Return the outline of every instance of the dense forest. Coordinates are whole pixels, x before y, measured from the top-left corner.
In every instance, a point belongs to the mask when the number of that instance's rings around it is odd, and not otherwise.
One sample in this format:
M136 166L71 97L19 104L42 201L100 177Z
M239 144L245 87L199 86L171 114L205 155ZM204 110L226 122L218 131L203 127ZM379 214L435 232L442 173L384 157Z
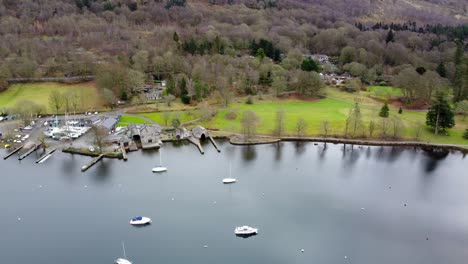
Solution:
M316 71L348 73L360 79L363 84L394 84L404 88L407 103L430 99L437 89L450 87L457 102L468 97L468 60L466 56L468 29L467 3L463 0L392 1L384 0L334 0L124 0L0 0L0 90L6 88L10 78L27 77L96 75L98 86L123 99L128 98L133 88L153 79L167 79L170 93L199 100L213 93L227 102L232 95L273 91L277 94L292 90L308 96L317 95L323 84ZM310 67L314 62L303 59L306 54L327 54L337 67Z

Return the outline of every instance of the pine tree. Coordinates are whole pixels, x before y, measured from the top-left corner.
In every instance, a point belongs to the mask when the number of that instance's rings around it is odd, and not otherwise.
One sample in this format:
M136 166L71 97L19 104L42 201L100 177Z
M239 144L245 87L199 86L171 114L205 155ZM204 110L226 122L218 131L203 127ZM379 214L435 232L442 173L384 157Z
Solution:
M436 70L440 77L445 78L447 77L447 71L444 64L443 63L439 63L439 64L436 69Z
M429 109L426 116L426 125L434 128L436 136L441 128L442 132L443 131L448 128L452 128L455 125L454 114L448 102L444 93L440 92L436 94L436 98L432 105Z
M400 106L398 113L401 114L402 114L403 111L401 107Z
M463 135L463 138L468 139L468 129L465 129L465 131Z
M390 29L386 37L386 44L390 43L388 42L393 42L394 40L394 35L393 30Z
M389 117L389 109L388 104L389 103L385 102L379 113L379 116L382 117L386 118Z

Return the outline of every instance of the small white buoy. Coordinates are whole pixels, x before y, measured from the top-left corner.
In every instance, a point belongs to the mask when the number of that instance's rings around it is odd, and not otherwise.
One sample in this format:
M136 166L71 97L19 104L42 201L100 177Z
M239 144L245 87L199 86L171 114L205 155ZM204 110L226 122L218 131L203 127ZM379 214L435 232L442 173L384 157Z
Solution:
M206 245L204 245L204 248L208 248L208 246Z
M87 188L87 185L85 185L84 188Z
M363 208L362 206L361 210L365 210L364 206Z
M347 259L349 257L345 256L344 255L344 259Z
M170 200L174 201L176 199L173 198Z
M215 202L217 201L213 202L215 204L218 202Z
M42 185L37 186L40 188L42 188Z
M304 252L306 250L302 249L301 248L301 252Z
M18 217L18 221L21 221L21 219L22 218Z

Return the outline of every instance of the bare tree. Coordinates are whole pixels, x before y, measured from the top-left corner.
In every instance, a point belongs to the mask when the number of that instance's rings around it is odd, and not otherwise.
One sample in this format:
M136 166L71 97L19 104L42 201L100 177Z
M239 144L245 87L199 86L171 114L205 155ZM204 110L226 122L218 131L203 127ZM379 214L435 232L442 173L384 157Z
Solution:
M171 112L167 111L163 112L162 114L165 125L166 127L168 124L168 122L171 116Z
M376 125L374 121L372 119L369 124L369 137L372 138L375 130L376 129Z
M329 129L329 121L327 120L325 120L321 122L321 128L322 136L323 134L325 138L328 137Z
M277 109L276 113L275 124L274 134L277 136L281 136L284 132L285 115L285 111L282 109Z
M58 114L64 103L63 97L61 93L55 90L54 90L50 92L49 97L49 106L54 110L56 114Z
M256 130L259 123L259 119L258 117L253 111L247 110L248 111L244 111L241 121L242 129L243 135L244 133L244 138L248 140L252 138L256 135Z
M100 126L93 125L92 127L91 125L91 133L93 138L93 142L98 148L99 153L103 153L102 152L104 145L105 139L107 135L107 133L106 129Z
M296 132L298 137L301 137L305 135L308 125L306 121L302 118L299 118L296 123Z

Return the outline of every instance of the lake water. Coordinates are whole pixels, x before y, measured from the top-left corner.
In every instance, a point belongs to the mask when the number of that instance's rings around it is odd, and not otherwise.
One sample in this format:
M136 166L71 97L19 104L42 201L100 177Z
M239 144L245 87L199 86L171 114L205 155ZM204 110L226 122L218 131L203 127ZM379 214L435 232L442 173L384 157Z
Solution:
M219 264L257 263L261 264L308 263L382 264L409 263L468 263L468 159L458 153L435 159L421 150L384 147L347 147L344 152L343 145L304 144L288 143L243 147L221 142L222 153L217 153L211 144L205 144L205 155L201 155L193 145L164 145L163 162L169 171L162 174L151 174L151 168L159 162L158 151L130 153L128 162L107 159L82 174L79 169L91 158L57 152L43 164L35 164L35 154L20 162L14 156L7 160L0 160L0 251L1 263L28 264L57 264L110 263L122 256L121 241L125 241L127 257L136 264L171 263ZM259 228L259 235L245 239L234 236L233 229L241 224ZM129 220L137 214L153 218L153 225L138 228L129 225ZM229 163L232 163L232 176L239 180L235 185L222 185L222 178L229 176Z

